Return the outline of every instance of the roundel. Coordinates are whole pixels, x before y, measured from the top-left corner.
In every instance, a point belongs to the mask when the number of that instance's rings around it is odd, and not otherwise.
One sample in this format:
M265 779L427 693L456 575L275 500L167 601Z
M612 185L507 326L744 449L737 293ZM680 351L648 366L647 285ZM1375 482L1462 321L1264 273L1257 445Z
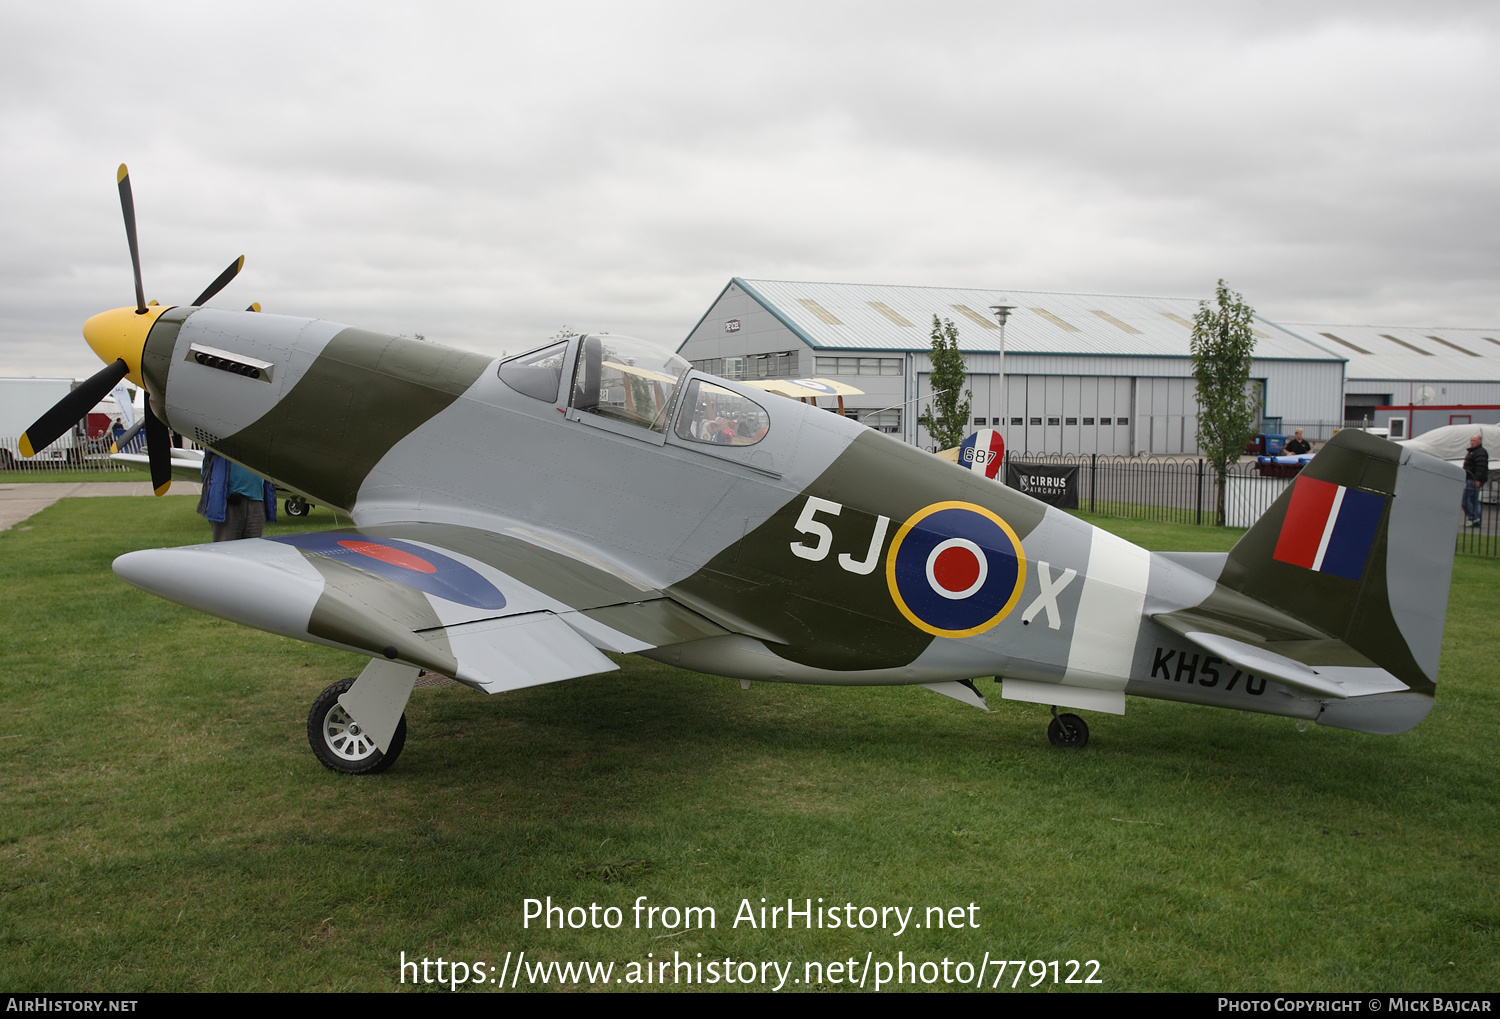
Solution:
M834 387L822 382L812 379L792 379L791 381L797 385L829 395L836 395L837 391Z
M932 504L916 512L902 525L892 542L886 561L887 583L896 606L913 625L936 636L955 638L980 634L997 624L1016 604L1024 587L1025 557L1021 542L1009 525L993 512L971 503L950 501Z

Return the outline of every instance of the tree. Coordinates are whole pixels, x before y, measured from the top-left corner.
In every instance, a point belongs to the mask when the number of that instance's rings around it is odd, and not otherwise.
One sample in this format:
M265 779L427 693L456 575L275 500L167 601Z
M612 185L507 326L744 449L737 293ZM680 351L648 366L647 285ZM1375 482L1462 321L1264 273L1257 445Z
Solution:
M1196 382L1196 398L1199 407L1197 441L1218 482L1217 508L1219 525L1225 521L1225 480L1228 467L1237 461L1247 440L1252 435L1259 408L1257 398L1249 383L1254 344L1251 322L1253 310L1243 302L1242 295L1229 289L1223 279L1218 280L1215 308L1202 300L1194 319L1191 343L1191 361Z
M918 418L940 450L958 446L965 437L973 392L964 389L967 377L966 366L958 347L958 329L951 320L940 321L934 314L931 338L932 343L930 381L933 391L932 400ZM932 413L935 404L938 413Z

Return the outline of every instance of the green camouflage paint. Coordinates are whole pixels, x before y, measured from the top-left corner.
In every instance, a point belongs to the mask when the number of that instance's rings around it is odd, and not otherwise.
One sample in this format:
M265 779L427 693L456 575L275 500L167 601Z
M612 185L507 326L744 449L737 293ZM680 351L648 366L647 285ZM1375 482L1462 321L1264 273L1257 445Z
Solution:
M1401 448L1393 443L1355 430L1340 431L1300 475L1380 495L1388 501L1360 582L1275 560L1273 555L1291 501L1292 487L1288 488L1234 547L1225 564L1219 584L1274 608L1327 636L1344 642L1359 656L1382 667L1416 691L1431 694L1436 686L1423 672L1401 634L1391 610L1386 575L1389 520ZM1271 644L1271 649L1297 659L1295 642L1284 649ZM1324 661L1318 664L1346 664Z
M233 459L254 459L257 467L286 486L307 494L319 503L349 511L365 478L394 445L450 405L482 375L491 358L422 341L350 328L335 334L305 373L268 413L238 432L219 438L218 450Z
M812 667L841 671L898 668L912 663L935 639L910 623L891 600L884 564L891 540L907 518L937 501L966 501L990 510L1005 520L1022 540L1042 522L1046 509L1043 504L882 434L866 430L816 480L758 527L666 593L692 607L715 605L726 617L742 619L755 628L748 631L714 615L717 620L745 632L777 638L766 645L780 657ZM844 508L837 517L823 517L834 532L833 546L820 562L794 556L790 546L806 537L794 527L809 496L839 503ZM890 519L876 569L864 576L849 571L838 563L841 552L863 560L881 514Z

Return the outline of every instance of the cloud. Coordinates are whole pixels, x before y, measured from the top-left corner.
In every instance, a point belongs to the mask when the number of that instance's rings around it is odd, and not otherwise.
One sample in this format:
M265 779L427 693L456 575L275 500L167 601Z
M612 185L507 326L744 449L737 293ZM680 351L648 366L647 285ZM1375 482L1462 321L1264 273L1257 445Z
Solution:
M216 303L334 319L495 352L528 348L564 324L679 341L731 275L1205 296L1222 275L1271 318L1496 325L1495 17L1485 5L1240 5L763 4L753 8L696 4L367 5L105 5L8 11L11 59L0 70L0 301L0 374L90 374L96 366L77 329L90 313L131 300L129 268L112 179L118 161L132 166L147 292L166 303L191 299L235 254L247 254L246 271Z

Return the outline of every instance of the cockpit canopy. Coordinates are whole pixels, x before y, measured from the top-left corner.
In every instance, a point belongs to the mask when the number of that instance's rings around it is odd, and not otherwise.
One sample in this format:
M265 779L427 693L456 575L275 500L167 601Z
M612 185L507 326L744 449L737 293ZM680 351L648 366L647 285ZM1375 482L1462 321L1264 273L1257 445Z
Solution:
M665 435L679 387L691 366L685 359L649 341L618 335L602 334L572 337L501 362L497 374L512 389L528 397L554 404L558 402L571 344L578 344L568 401L573 413L606 419ZM769 415L757 402L704 379L694 379L680 403L675 434L684 441L738 446L759 443L770 427Z

